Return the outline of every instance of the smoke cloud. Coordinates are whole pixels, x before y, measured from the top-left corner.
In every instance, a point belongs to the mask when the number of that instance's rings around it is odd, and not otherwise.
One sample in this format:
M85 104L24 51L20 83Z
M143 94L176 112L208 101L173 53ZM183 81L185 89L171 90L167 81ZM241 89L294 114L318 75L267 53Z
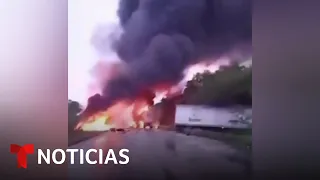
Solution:
M218 57L244 45L251 47L252 33L252 0L120 0L118 13L123 32L120 37L114 41L114 49L117 53L118 57L124 62L126 71L125 73L120 73L105 83L101 99L102 98L104 102L103 106L107 106L115 99L135 97L149 88L161 83L177 83L182 77L182 72L187 66L197 62L206 57ZM103 47L97 47L97 49L103 50ZM106 44L100 41L100 45Z

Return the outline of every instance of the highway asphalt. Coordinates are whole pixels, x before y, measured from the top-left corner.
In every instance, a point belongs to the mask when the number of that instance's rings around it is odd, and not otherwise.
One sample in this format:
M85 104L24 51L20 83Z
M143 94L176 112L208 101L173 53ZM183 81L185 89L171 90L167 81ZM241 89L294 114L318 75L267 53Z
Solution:
M238 150L220 141L194 136L189 136L172 131L154 130L131 130L127 132L106 132L96 137L79 143L68 148L84 149L85 150L93 148L97 149L101 149L105 152L112 148L116 152L122 148L130 149L128 155L130 159L129 164L125 165L102 164L93 165L85 164L79 165L76 155L76 164L70 164L68 169L69 179L96 179L119 180L133 179L140 180L148 179L163 180L176 180L181 179L185 180L189 179L193 180L202 179L248 179L250 172L250 168L249 157Z

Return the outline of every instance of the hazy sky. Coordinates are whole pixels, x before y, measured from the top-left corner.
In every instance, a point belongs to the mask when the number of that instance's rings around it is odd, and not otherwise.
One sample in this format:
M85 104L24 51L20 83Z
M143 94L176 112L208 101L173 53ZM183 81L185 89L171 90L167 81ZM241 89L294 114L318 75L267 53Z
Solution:
M85 104L88 97L87 91L88 85L90 81L90 76L89 71L100 58L99 57L91 45L90 40L92 36L94 28L99 24L103 23L108 25L117 24L118 20L116 13L118 4L118 0L68 0L68 98L74 100L78 101ZM112 53L109 54L112 56Z

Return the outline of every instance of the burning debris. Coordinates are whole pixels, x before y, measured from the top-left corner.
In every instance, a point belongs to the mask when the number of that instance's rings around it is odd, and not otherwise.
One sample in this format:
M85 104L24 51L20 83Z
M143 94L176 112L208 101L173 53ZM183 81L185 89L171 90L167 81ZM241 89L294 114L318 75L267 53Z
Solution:
M105 72L106 67L100 65L100 71L95 73L99 83L101 94L93 95L88 101L87 109L82 113L83 120L75 127L84 131L99 130L105 130L115 127L135 127L142 126L148 120L148 108L169 94L181 92L186 81L190 80L195 73L207 70L212 72L217 70L221 64L227 64L232 60L230 52L235 49L246 53L250 56L251 50L242 47L250 47L252 34L251 21L251 0L160 0L120 0L118 13L122 29L120 35L113 39L114 50L121 61L115 70ZM104 51L104 40L111 40L107 38L96 41L99 36L95 36L94 45L98 51ZM237 51L236 55L240 55L242 60L245 56ZM222 56L228 58L221 61Z
M77 130L90 131L104 131L109 130L113 128L123 128L123 129L132 127L133 128L145 128L145 121L150 126L156 127L156 122L148 122L148 113L149 107L153 105L152 99L154 98L153 94L149 93L143 93L140 97L135 99L134 101L128 100L124 100L118 101L106 109L101 109L101 105L104 101L100 95L98 94L94 96L89 99L88 106L82 113L82 121L79 122L75 129Z
M162 99L169 98L178 95L180 95L183 91L184 86L186 82L192 79L194 75L207 71L210 72L214 72L219 69L219 66L228 64L228 61L219 61L212 63L201 63L188 67L184 72L184 77L181 82L174 86L159 85L154 88L152 88L153 90L143 92L133 99L118 100L107 108L103 109L105 106L106 101L102 95L97 94L89 98L87 108L81 113L82 121L76 126L75 130L92 131L104 131L116 128L147 128L145 129L154 128L158 128L160 122L155 119L153 114L151 114L155 112L150 112L151 106L152 106L162 101Z

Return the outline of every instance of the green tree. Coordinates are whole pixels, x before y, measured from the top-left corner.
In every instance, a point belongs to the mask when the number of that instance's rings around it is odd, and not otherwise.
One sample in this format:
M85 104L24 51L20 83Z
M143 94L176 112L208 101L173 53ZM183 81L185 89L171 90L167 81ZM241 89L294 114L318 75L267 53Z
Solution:
M79 114L82 110L81 105L77 102L76 101L68 100L68 128L69 130L73 130L77 123L79 119L78 113Z
M196 104L204 104L221 105L244 104L251 104L252 73L252 68L247 68L241 67L236 64L232 64L231 66L223 67L214 73L204 73L202 76L198 74L196 76L187 86L184 93L185 97L187 103ZM199 86L190 86L193 84L202 84ZM199 81L199 77L201 77L201 82Z

